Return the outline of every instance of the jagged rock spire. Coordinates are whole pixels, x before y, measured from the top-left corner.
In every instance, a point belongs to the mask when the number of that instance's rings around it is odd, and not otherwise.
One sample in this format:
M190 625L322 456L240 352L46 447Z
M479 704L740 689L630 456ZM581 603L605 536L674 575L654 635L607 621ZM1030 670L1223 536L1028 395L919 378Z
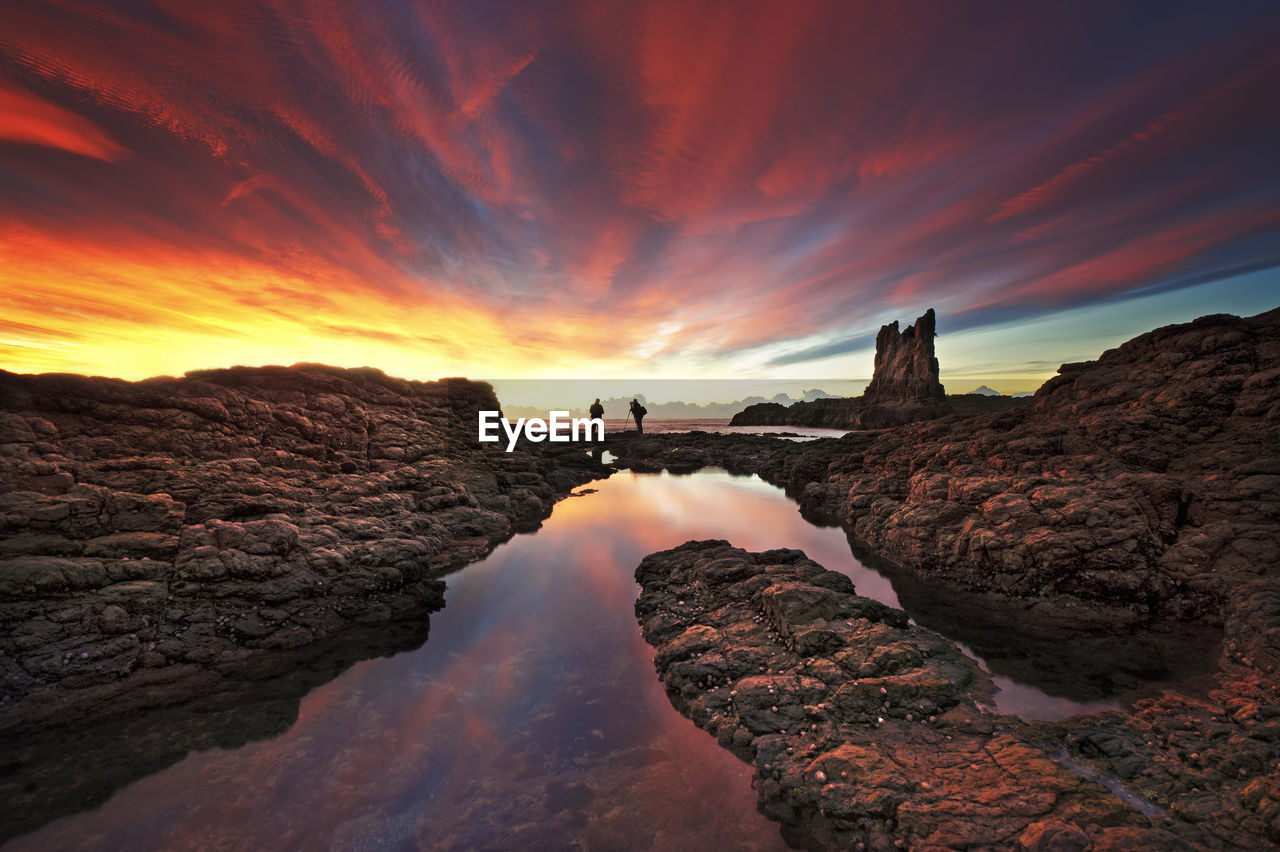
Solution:
M934 351L935 325L935 311L931 307L911 326L900 332L897 320L882 327L877 335L873 378L862 396L865 401L880 404L898 404L922 401L945 400L945 391L939 380L939 364Z

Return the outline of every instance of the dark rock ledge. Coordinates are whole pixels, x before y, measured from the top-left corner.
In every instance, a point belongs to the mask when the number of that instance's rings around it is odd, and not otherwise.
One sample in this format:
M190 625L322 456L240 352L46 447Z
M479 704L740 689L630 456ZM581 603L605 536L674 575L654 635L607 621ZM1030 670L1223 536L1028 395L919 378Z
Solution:
M0 748L0 843L37 829L51 821L98 806L127 784L164 769L191 754L213 748L229 750L284 734L298 721L301 700L313 689L331 681L356 663L380 656L390 656L420 647L428 638L430 624L427 617L356 626L293 650L265 651L254 656L250 666L243 659L210 666L178 664L141 671L128 681L132 696L117 703L146 709L118 713L108 704L100 714L69 725L22 730L6 735ZM151 702L143 703L139 696L150 696Z
M477 410L499 408L490 385L458 379L422 383L395 379L376 370L300 365L289 368L234 368L135 382L69 375L17 375L0 371L0 841L102 801L121 786L180 759L190 751L274 736L292 725L302 696L358 661L419 646L427 637L430 613L443 606L443 575L483 556L515 532L535 529L560 497L611 470L571 444L522 445L512 454L476 441Z
M1064 726L1029 725L1011 716L991 716L980 704L993 687L951 643L930 631L909 625L906 614L857 595L847 576L827 571L793 549L750 554L723 541L704 541L649 555L635 571L642 590L635 608L645 639L656 648L655 666L674 706L753 767L761 812L782 823L784 837L793 845L813 849L891 849L1172 850L1190 848L1271 848L1280 835L1280 778L1256 766L1246 784L1200 774L1197 779L1166 784L1160 795L1144 785L1143 769L1177 767L1179 750L1201 742L1197 730L1213 727L1215 744L1193 758L1207 769L1228 759L1243 730L1230 718L1191 701L1175 725L1161 724L1159 714L1122 728L1115 713ZM1101 769L1073 760L1061 744L1067 731L1090 753L1113 755L1132 765ZM1261 757L1267 746L1258 738L1247 752ZM1259 709L1252 705L1235 714L1250 717Z
M456 378L424 383L395 379L375 370L299 365L289 368L234 368L135 382L67 375L17 375L0 371L0 735L10 741L41 728L191 700L210 688L209 672L237 678L277 667L270 658L365 627L399 621L421 622L443 603L442 575L482 556L517 531L536 528L561 496L610 471L572 444L522 446L512 453L476 441L476 411L500 407L489 385Z

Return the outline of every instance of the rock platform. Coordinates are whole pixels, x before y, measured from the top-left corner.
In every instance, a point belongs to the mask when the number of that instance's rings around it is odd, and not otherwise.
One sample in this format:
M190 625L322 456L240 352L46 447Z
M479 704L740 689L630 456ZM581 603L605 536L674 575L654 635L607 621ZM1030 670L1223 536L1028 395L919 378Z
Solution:
M476 411L500 408L490 386L458 378L426 383L394 379L376 370L300 365L289 368L234 368L138 382L65 375L0 375L0 734L189 699L184 682L206 670L246 672L277 651L292 651L358 627L421 619L443 604L442 575L482 556L518 530L536 528L560 496L609 471L573 445L543 445L507 453L476 441Z
M761 812L780 822L787 841L800 848L878 850L1147 850L1272 848L1280 838L1280 794L1276 739L1253 718L1280 719L1280 708L1240 704L1228 710L1185 699L1176 713L1170 701L1150 703L1129 719L1118 713L1078 718L1061 725L1036 725L983 709L993 685L951 642L909 622L906 613L857 595L850 580L789 549L750 554L723 541L704 541L649 555L635 571L641 592L635 609L644 637L655 649L656 669L674 706L753 767Z

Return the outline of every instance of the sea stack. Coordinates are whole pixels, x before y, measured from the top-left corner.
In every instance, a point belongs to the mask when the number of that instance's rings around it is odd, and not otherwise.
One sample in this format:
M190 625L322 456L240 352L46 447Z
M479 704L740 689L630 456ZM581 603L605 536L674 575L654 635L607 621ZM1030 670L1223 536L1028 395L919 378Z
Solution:
M881 327L877 335L873 378L861 397L822 399L785 406L775 403L763 403L749 406L732 418L731 425L783 425L848 429L880 429L943 416L952 410L939 379L940 370L934 347L936 322L934 310L930 308L910 326L900 332L897 320Z
M910 404L920 402L945 401L945 391L939 379L939 364L935 354L936 319L934 310L930 308L911 325L899 333L898 321L882 326L877 335L873 378L861 397L868 403L891 405Z

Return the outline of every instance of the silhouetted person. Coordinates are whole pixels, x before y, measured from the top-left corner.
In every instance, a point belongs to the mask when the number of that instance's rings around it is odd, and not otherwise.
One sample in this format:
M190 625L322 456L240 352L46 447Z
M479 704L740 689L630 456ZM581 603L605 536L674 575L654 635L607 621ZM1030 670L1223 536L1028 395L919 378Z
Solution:
M642 423L643 417L647 414L647 410L637 399L633 399L630 404L630 411L634 419L639 434L643 434L643 428Z
M593 419L604 419L604 408L599 398L598 397L589 409L589 416Z

